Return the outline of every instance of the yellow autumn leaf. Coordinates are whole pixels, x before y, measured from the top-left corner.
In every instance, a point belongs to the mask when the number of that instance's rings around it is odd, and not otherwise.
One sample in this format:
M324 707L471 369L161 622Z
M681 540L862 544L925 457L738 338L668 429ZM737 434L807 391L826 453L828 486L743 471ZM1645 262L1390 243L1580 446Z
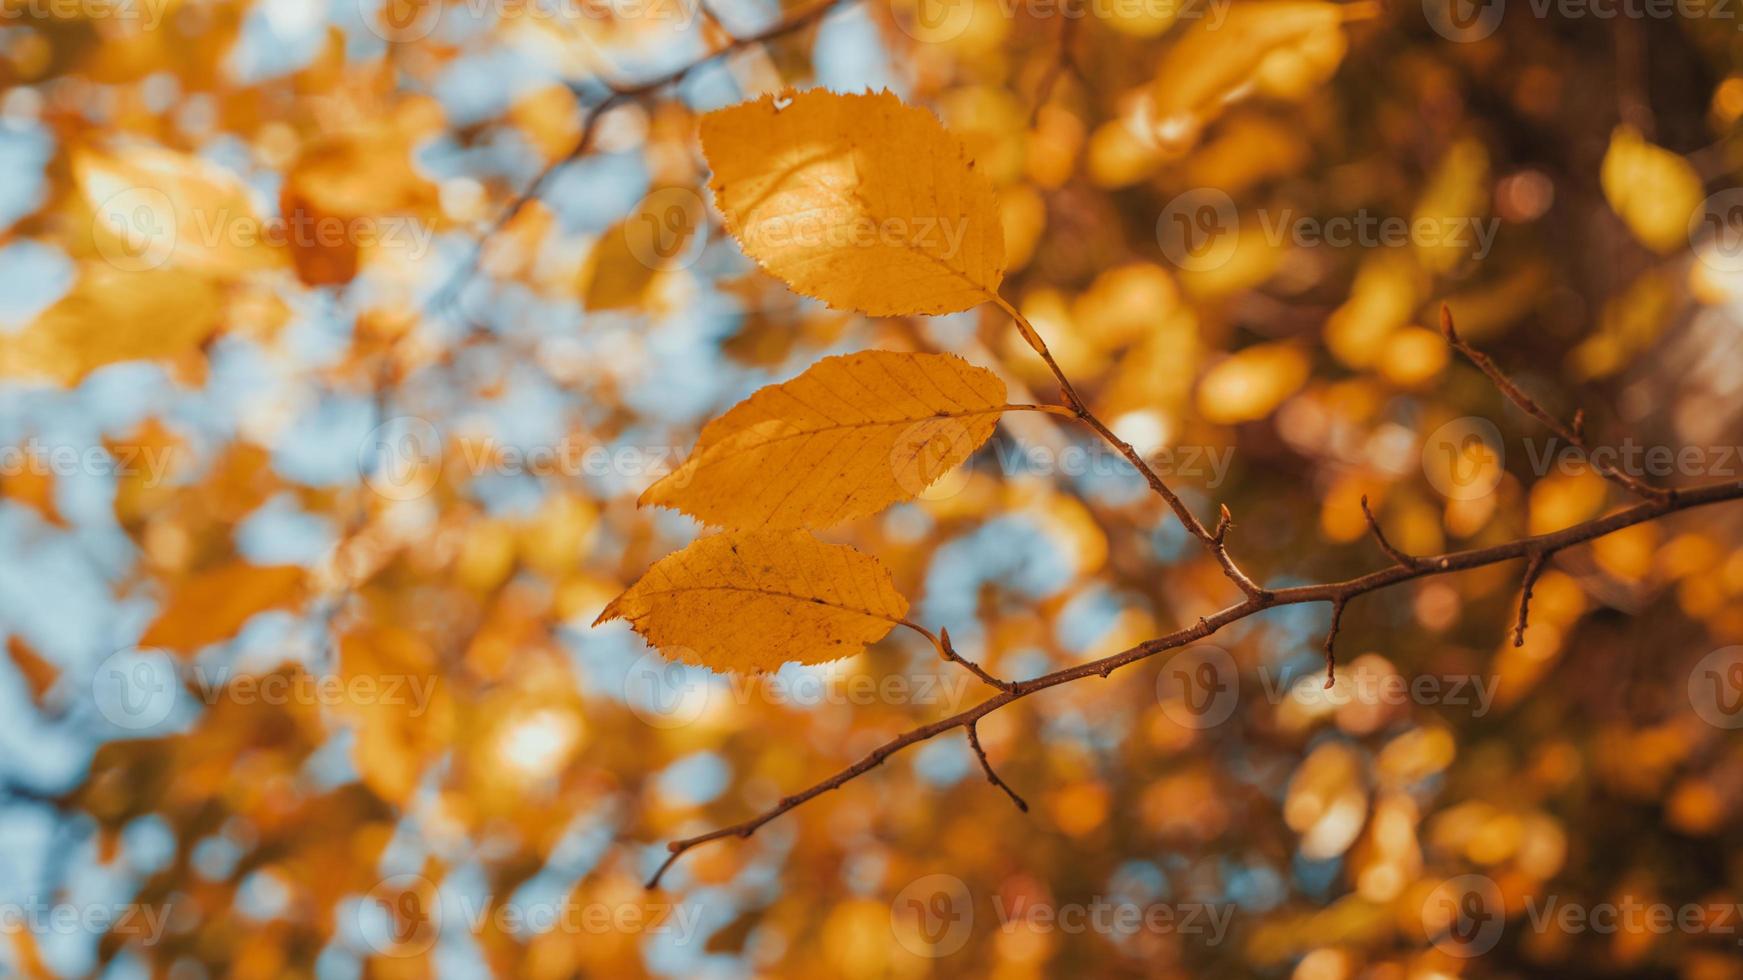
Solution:
M1006 387L997 376L954 355L869 351L826 358L788 382L763 388L704 427L697 445L683 465L651 486L637 502L676 508L709 524L737 527L825 527L877 512L892 503L916 497L941 476L968 458L991 434L1005 405Z
M265 227L241 181L227 171L200 158L149 145L129 145L111 154L82 147L71 154L71 170L87 207L91 208L92 243L104 259L128 272L154 269L173 262L199 272L222 276L281 265L285 259Z
M1302 349L1285 343L1266 343L1245 348L1211 368L1200 382L1197 399L1199 410L1207 421L1222 424L1231 424L1265 418L1307 381L1311 368L1308 356Z
M1680 294L1676 277L1666 270L1656 269L1646 272L1605 302L1595 326L1585 339L1569 353L1568 359L1577 376L1588 379L1609 376L1628 367L1655 342L1674 317Z
M1378 7L1370 2L1344 4L1314 0L1271 0L1232 5L1222 20L1198 19L1163 57L1150 93L1156 136L1166 150L1181 154L1196 144L1204 126L1217 117L1227 105L1255 93L1298 98L1310 87L1333 75L1347 47L1340 28L1347 21L1373 16Z
M1343 363L1353 368L1368 368L1382 357L1388 337L1409 323L1427 286L1426 278L1419 265L1398 250L1376 249L1363 258L1347 299L1328 317L1324 330L1324 341L1328 350Z
M224 310L222 292L212 280L173 266L151 271L126 271L101 262L86 263L72 289L19 333L0 335L0 377L38 377L72 385L99 367L121 361L170 357L199 347L217 327Z
M590 311L633 310L642 307L658 271L656 267L640 262L628 247L627 224L621 223L611 227L597 240L582 267L578 279L583 308Z
M705 240L706 207L700 195L689 187L662 186L649 193L624 220L608 228L595 243L578 279L584 309L593 310L643 309L657 294L656 283L661 273L684 268L693 262Z
M1447 274L1464 262L1479 261L1485 257L1493 239L1485 238L1485 218L1487 214L1491 180L1489 157L1482 143L1474 138L1465 138L1453 144L1436 167L1415 208L1411 228L1434 228L1433 233L1414 238L1418 257L1423 267L1435 273Z
M302 595L305 570L298 566L257 566L238 560L191 575L174 586L158 616L143 634L138 644L191 654L203 647L233 637L252 616L265 610L296 605Z
M392 697L343 699L335 708L356 725L352 754L361 781L384 799L402 803L411 796L428 761L440 755L453 730L453 703L445 684L439 655L417 633L400 627L375 626L344 634L338 641L337 675L348 686L382 683L391 678L403 688Z
M285 223L284 240L302 281L313 286L344 284L354 277L364 261L364 251L398 250L415 260L422 252L421 239L437 227L443 216L437 185L424 174L412 157L432 122L423 106L411 105L383 124L371 128L325 134L301 145L280 186L279 207Z
M1647 142L1638 131L1626 125L1615 128L1600 170L1600 182L1607 200L1638 240L1663 255L1681 248L1687 242L1690 220L1703 201L1703 185L1692 165L1682 156Z
M622 618L668 658L725 672L767 673L788 662L819 664L854 655L901 623L909 605L895 589L887 570L874 558L845 545L826 544L801 531L750 531L721 534L701 539L655 563L641 579L608 605L593 625Z
M6 651L10 662L23 680L31 701L40 706L61 675L61 670L56 664L45 658L20 636L14 635L7 638Z
M1006 268L1003 234L992 184L974 165L962 143L928 111L905 105L890 92L847 95L817 89L772 96L711 112L700 122L701 143L714 175L711 185L727 228L750 258L798 292L837 308L881 316L954 313L994 298Z

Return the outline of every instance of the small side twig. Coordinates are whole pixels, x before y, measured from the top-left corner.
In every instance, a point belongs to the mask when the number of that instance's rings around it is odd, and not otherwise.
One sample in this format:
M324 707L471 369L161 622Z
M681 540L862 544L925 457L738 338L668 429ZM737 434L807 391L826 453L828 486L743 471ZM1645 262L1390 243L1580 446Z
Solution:
M1048 104L1058 80L1067 72L1081 79L1082 73L1072 49L1078 22L1084 12L1064 9L1060 18L1060 29L1057 53L1038 86L1029 122L1031 128L1035 125L1043 108Z
M946 628L936 635L924 627L910 621L904 620L900 623L925 637L932 643L943 659L959 664L987 684L1001 691L1008 691L1014 687L1013 682L1003 680L993 675L977 664L963 657L955 651Z
M1513 404L1583 453L1595 471L1618 485L1643 498L1661 503L1674 499L1675 491L1652 485L1597 458L1584 438L1584 412L1577 413L1572 426L1566 425L1543 409L1538 403L1509 379L1489 357L1464 341L1458 333L1449 307L1443 304L1441 310L1441 329L1449 343L1484 373L1490 380Z
M1405 552L1391 544L1369 506L1368 496L1363 495L1360 500L1361 508L1371 535L1381 550L1396 563L1407 568L1415 568L1419 566L1419 559Z
M1550 551L1532 551L1529 556L1524 576L1518 616L1514 630L1514 647L1523 646L1525 633L1528 626L1529 606L1535 584L1545 569Z
M1326 673L1324 688L1328 690L1335 685L1335 661L1334 644L1340 630L1342 616L1347 603L1347 596L1339 596L1332 599L1332 613L1330 625L1323 645Z
M994 770L985 751L978 738L976 723L970 722L964 726L966 731L969 744L977 757L989 782L1003 791L1012 801L1019 810L1026 813L1029 809L1026 801L1009 786Z
M1188 532L1202 544L1218 562L1225 575L1248 598L1263 604L1271 601L1273 593L1255 582L1242 570L1229 553L1223 540L1232 521L1228 520L1226 507L1222 508L1218 533L1208 529L1135 448L1119 436L1088 407L1050 351L1045 341L1029 320L1016 308L995 291L986 293L986 298L1009 316L1022 336L1057 380L1068 409L1132 465L1156 494L1165 502Z

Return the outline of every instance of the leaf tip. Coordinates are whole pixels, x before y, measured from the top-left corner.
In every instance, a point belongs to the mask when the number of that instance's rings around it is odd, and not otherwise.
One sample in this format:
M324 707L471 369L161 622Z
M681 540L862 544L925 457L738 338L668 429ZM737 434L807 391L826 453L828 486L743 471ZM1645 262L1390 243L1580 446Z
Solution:
M610 602L593 622L590 626L595 628L603 624L622 617L621 603L623 598L621 594Z

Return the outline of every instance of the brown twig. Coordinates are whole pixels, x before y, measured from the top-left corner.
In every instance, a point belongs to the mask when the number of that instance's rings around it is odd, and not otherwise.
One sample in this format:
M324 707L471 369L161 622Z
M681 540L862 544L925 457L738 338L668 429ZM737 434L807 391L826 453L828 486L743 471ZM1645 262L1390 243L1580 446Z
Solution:
M454 301L476 272L484 249L526 206L539 198L557 172L583 155L591 145L600 120L606 112L620 104L643 99L672 85L683 82L690 74L730 54L792 34L814 23L833 10L854 0L821 0L754 34L734 37L705 55L656 77L632 84L607 84L609 93L603 100L584 111L580 133L575 144L567 154L546 166L527 186L509 202L474 244L467 258L432 296L426 308L433 310Z
M1070 7L1070 0L1065 0L1060 9L1060 29L1057 53L1037 88L1029 123L1032 128L1038 120L1041 111L1047 104L1060 77L1068 72L1080 78L1082 74L1072 50L1078 20L1085 14L1080 10L1074 13Z
M950 641L947 628L941 630L937 636L924 627L910 621L902 620L900 624L918 632L929 640L944 659L961 665L987 684L1000 690L1008 690L1013 686L1012 682L997 678L975 663L960 656L954 649Z
M976 755L989 782L1004 791L1020 811L1027 813L1029 808L1025 800L1010 787L996 772L979 740L976 725L971 722L964 726L970 747Z
M1544 570L1552 550L1530 552L1523 580L1522 591L1517 619L1514 631L1514 647L1523 646L1525 633L1528 626L1529 606L1535 584Z
M1225 540L1227 528L1232 525L1225 505L1220 511L1222 516L1216 532L1207 529L1134 447L1120 437L1089 409L1053 356L1037 330L1016 307L995 292L989 294L989 299L1011 317L1025 340L1041 358L1060 386L1068 407L1080 421L1087 425L1132 464L1155 493L1163 499L1190 534L1201 542L1218 562L1224 573L1251 600L1270 594L1250 578L1237 564L1226 548Z
M1583 412L1576 414L1574 425L1568 426L1550 414L1506 376L1490 358L1464 341L1457 332L1449 307L1443 304L1441 310L1441 328L1449 343L1481 370L1500 391L1517 407L1585 454L1592 467L1607 479L1648 500L1662 501L1675 498L1676 491L1654 486L1595 457L1585 440L1583 430Z
M1331 600L1332 607L1331 620L1323 646L1326 674L1324 688L1328 690L1333 688L1335 683L1335 661L1334 646L1341 627L1341 621L1347 602L1347 597L1338 596Z
M1364 495L1360 499L1360 505L1371 535L1380 549L1397 563L1406 567L1415 567L1419 560L1391 544L1369 506L1368 496Z
M1716 483L1681 491L1673 499L1648 501L1562 530L1499 544L1419 559L1415 567L1395 565L1344 581L1271 590L1262 597L1250 596L1185 628L1109 656L1067 667L1029 680L1017 682L987 700L953 715L916 728L885 742L864 759L748 820L666 845L670 854L647 884L654 888L679 856L698 845L728 837L748 838L760 827L817 796L837 788L877 766L894 753L954 728L969 726L997 709L1042 691L1092 676L1105 676L1118 669L1208 637L1225 626L1277 606L1316 602L1345 603L1358 596L1419 578L1467 570L1540 554L1549 554L1666 515L1721 502L1743 499L1742 480Z

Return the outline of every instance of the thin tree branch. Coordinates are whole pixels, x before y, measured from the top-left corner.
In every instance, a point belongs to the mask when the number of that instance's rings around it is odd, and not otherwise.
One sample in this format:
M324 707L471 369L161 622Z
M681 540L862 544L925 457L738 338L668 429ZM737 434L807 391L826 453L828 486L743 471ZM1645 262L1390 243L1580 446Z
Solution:
M1035 125L1042 110L1050 100L1055 86L1062 75L1068 72L1081 79L1082 75L1073 52L1073 47L1078 21L1085 13L1081 9L1074 13L1070 8L1070 0L1064 0L1060 12L1060 28L1057 52L1038 86L1029 122L1031 128Z
M911 621L903 620L899 623L922 635L929 640L944 659L961 665L987 684L1001 690L1008 690L1013 686L1011 682L1000 679L992 675L977 664L962 657L955 651L950 641L947 629L942 629L937 636L926 628Z
M1490 380L1513 404L1585 454L1592 467L1607 479L1646 499L1659 501L1674 498L1676 491L1654 486L1626 472L1603 462L1595 457L1584 439L1583 426L1583 412L1576 414L1573 426L1569 426L1552 416L1506 376L1488 356L1466 343L1457 332L1450 308L1443 304L1441 311L1441 328L1449 343L1484 373Z
M974 723L968 723L965 727L969 744L977 757L989 782L1004 791L1020 811L1027 813L1029 808L1025 800L1010 787L995 771L978 737L977 728Z
M991 300L1011 318L1028 344L1036 351L1057 381L1070 410L1135 467L1155 493L1164 500L1190 534L1199 540L1218 562L1227 577L1249 598L1260 598L1269 594L1239 567L1227 550L1224 538L1228 527L1232 525L1225 507L1221 509L1222 518L1215 533L1208 530L1135 448L1116 434L1089 409L1054 358L1040 334L1021 312L994 291L988 294Z
M1389 541L1369 506L1368 497L1364 494L1360 499L1361 508L1370 532L1380 549L1397 563L1406 567L1415 567L1419 559L1393 546Z
M835 789L873 769L897 751L956 728L970 726L992 712L1041 691L1095 675L1106 676L1118 669L1205 638L1224 627L1273 607L1315 602L1346 603L1357 596L1423 577L1451 573L1559 551L1629 527L1702 506L1743 498L1743 481L1725 481L1681 491L1672 499L1650 500L1568 528L1495 545L1421 558L1413 568L1398 564L1348 580L1271 590L1262 597L1251 596L1189 626L1117 653L1020 682L973 707L894 737L858 762L799 793L782 799L776 806L742 822L667 844L669 855L647 884L653 889L680 855L702 844L728 837L747 838L762 826L815 797Z
M600 120L607 111L623 103L641 100L670 86L684 81L692 73L730 54L795 33L816 22L833 10L855 0L822 0L786 17L762 31L741 37L736 36L704 56L656 77L632 84L607 83L609 94L600 102L585 110L576 144L567 154L546 166L501 212L474 244L467 258L448 278L432 297L427 308L436 309L454 300L476 272L485 247L529 204L540 197L556 172L585 154L590 147Z
M1334 645L1341 627L1341 620L1348 600L1344 597L1332 598L1332 611L1330 625L1323 646L1326 674L1324 688L1328 690L1333 688L1335 683L1335 662Z
M1530 553L1523 579L1522 591L1517 619L1514 631L1514 647L1523 646L1525 633L1528 626L1529 606L1535 584L1544 570L1552 551L1546 550Z

